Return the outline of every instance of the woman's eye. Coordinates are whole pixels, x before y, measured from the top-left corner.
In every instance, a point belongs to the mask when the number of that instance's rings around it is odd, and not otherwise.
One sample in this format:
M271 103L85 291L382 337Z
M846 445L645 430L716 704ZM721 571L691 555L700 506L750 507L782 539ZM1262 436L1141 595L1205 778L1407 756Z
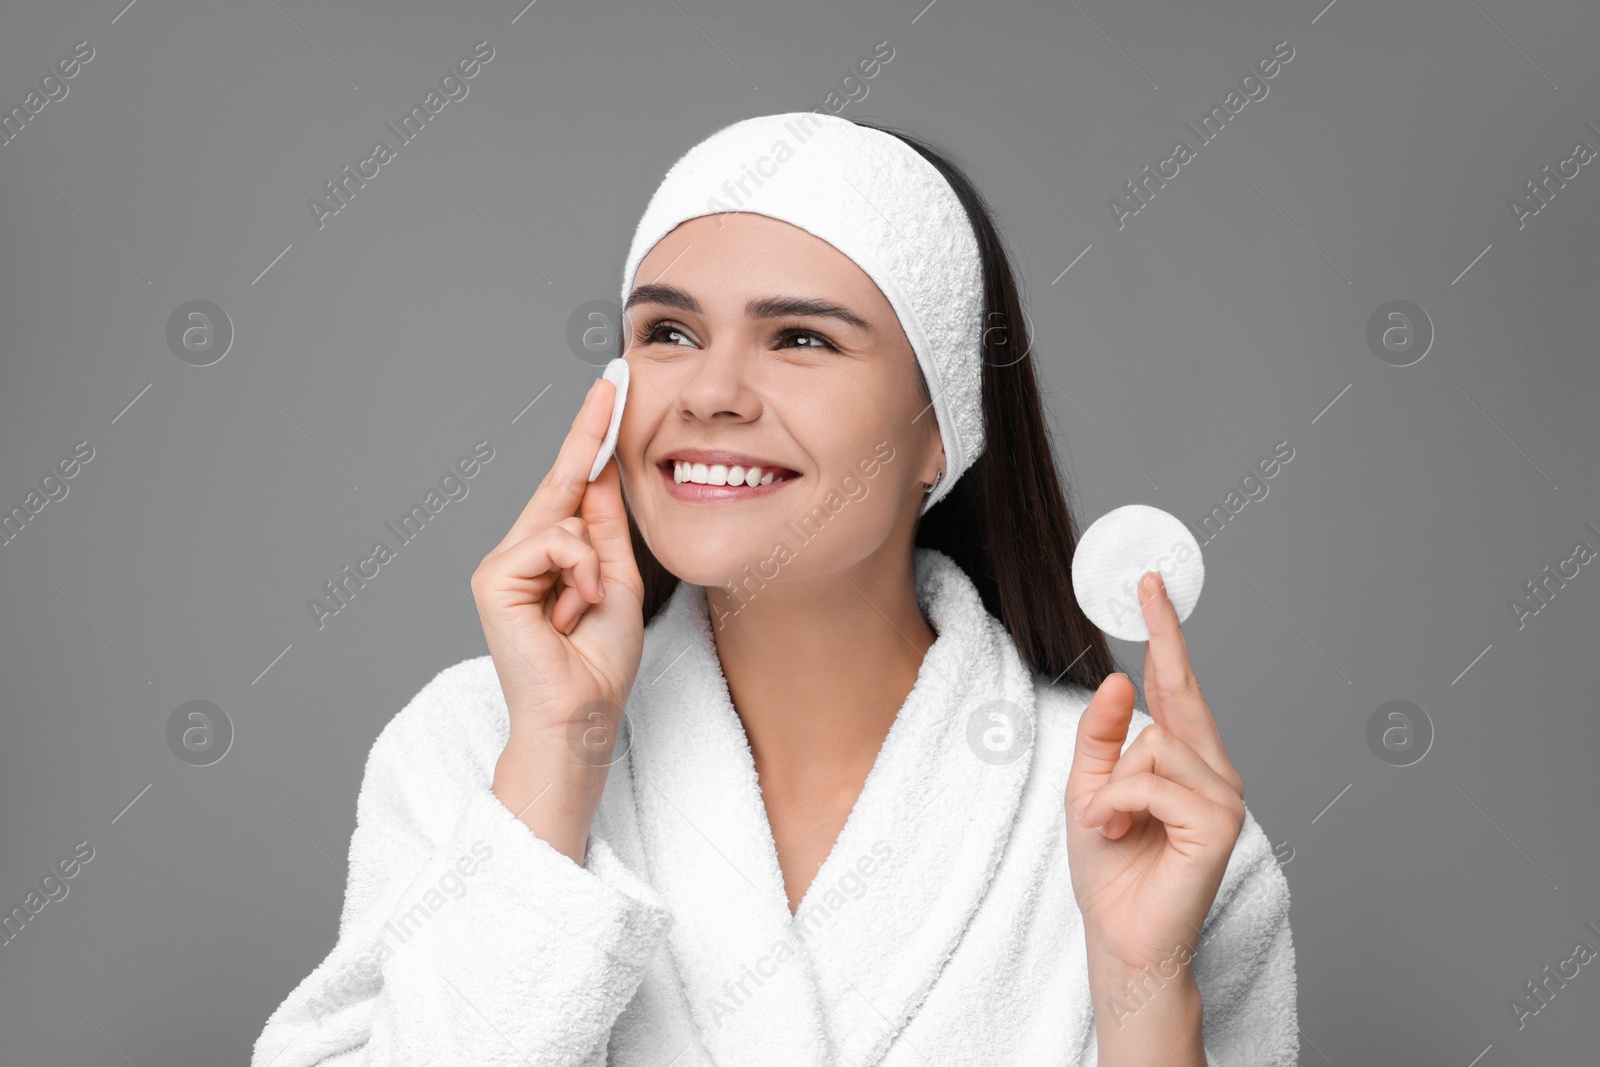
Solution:
M821 335L809 330L797 328L792 328L780 332L780 341L794 341L805 340L809 343L795 346L805 348L820 348L833 351L838 351L837 347Z
M663 344L683 346L684 342L693 343L681 328L665 322L658 322L648 326L639 333L636 340L640 344ZM780 332L778 338L780 345L784 347L823 349L831 351L838 351L837 347L825 337L813 331L801 328L789 328Z
M676 344L679 342L666 340L668 335L676 335L681 338L686 337L683 331L679 328L666 323L657 323L651 325L640 333L637 340L642 344L661 343Z

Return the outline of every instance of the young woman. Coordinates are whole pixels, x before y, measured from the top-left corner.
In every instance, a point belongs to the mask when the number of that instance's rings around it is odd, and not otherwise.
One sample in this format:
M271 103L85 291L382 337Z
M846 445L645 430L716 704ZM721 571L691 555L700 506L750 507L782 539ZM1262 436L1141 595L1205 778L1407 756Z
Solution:
M963 173L926 144L878 126L804 112L744 119L699 144L669 171L639 226L624 276L627 394L614 454L595 479L617 386L596 382L532 500L472 578L489 654L443 670L380 733L365 770L338 944L268 1020L253 1066L372 1065L1008 1064L1257 1067L1297 1063L1294 956L1285 883L1196 681L1174 608L1153 571L1142 585L1147 715L1070 588L1075 533L1050 446L1017 288L990 212Z

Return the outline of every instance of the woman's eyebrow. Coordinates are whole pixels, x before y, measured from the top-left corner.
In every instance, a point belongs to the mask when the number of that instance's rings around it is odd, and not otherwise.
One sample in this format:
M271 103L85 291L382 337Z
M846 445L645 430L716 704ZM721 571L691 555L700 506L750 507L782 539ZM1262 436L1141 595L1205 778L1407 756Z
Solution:
M792 316L830 317L864 330L872 330L871 324L845 306L818 298L787 296L771 296L749 300L745 309L747 317L756 319ZM624 311L639 303L652 302L698 314L703 313L703 309L692 295L678 287L662 283L648 283L634 289L629 296Z

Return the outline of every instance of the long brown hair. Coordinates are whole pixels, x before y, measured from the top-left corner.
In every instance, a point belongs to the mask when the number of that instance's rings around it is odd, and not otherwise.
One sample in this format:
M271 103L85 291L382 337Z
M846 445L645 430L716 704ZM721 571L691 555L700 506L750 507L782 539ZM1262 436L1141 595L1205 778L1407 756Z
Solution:
M942 173L964 207L978 240L985 293L982 400L986 437L985 450L935 507L919 519L913 543L946 553L972 580L986 609L1006 627L1028 667L1063 684L1077 684L1092 691L1118 668L1102 632L1084 615L1073 592L1070 568L1078 535L1057 467L1031 355L1031 343L1012 266L987 203L967 176L941 152L913 136L871 121L852 119L856 124L898 137ZM644 617L647 625L665 605L680 580L653 557L629 511L630 534L645 590Z

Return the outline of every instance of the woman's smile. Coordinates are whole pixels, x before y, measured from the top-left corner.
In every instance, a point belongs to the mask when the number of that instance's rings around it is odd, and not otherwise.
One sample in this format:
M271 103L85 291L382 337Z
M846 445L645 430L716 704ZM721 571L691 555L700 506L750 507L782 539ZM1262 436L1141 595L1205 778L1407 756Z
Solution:
M729 452L693 449L675 451L656 466L670 495L685 502L708 503L745 501L771 495L801 478L799 473L783 466L753 457Z

